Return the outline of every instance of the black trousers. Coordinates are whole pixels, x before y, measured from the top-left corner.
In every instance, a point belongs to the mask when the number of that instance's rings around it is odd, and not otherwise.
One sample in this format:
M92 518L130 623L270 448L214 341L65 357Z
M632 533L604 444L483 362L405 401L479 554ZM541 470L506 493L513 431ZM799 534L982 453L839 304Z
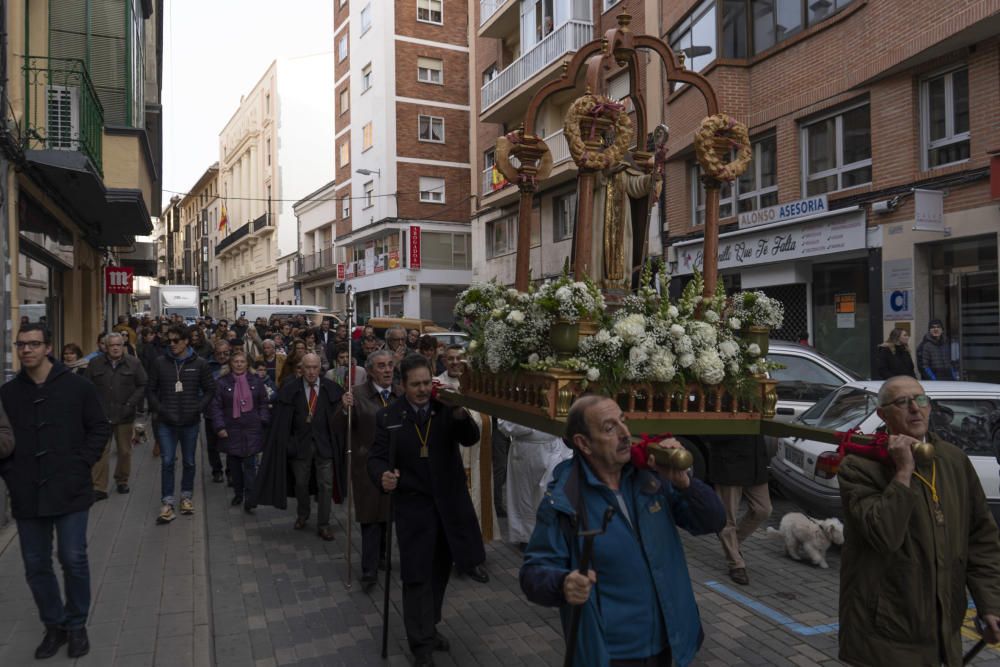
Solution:
M433 563L429 577L419 582L402 583L403 618L409 646L414 656L418 657L430 655L433 649L436 632L436 624L440 622L444 596L451 570L452 558L442 525L438 516L439 527L434 531L437 537L434 547Z
M610 660L610 667L671 667L672 663L672 654L669 646L657 655L642 659Z
M382 522L375 523L361 523L362 550L361 567L362 576L373 576L377 575L378 562L385 552L383 548L386 528L386 523Z
M206 417L205 422L205 431L207 450L209 462L213 473L223 473L223 464L220 453L217 448L218 437L215 430L210 422Z
M239 457L231 454L227 456L227 466L232 476L232 484L234 491L235 497L247 498L251 497L255 491L256 483L257 461L256 455L244 457Z

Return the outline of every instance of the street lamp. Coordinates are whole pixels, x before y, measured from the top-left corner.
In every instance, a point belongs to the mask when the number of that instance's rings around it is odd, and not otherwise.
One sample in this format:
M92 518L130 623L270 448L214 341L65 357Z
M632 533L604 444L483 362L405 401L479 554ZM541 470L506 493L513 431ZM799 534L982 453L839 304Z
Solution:
M359 168L355 170L357 174L368 176L375 174L381 176L379 169L372 170L364 168Z
M691 60L697 57L712 53L712 47L708 46L694 46L682 49L682 52Z

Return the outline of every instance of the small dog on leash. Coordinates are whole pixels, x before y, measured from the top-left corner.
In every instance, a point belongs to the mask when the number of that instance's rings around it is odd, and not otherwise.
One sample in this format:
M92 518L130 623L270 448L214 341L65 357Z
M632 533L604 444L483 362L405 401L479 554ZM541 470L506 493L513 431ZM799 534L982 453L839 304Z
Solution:
M824 556L831 544L843 545L844 541L843 526L839 519L834 518L817 521L801 513L788 513L782 517L778 530L770 526L767 530L768 535L779 536L784 540L787 554L794 560L808 559L813 564L824 569L829 568Z

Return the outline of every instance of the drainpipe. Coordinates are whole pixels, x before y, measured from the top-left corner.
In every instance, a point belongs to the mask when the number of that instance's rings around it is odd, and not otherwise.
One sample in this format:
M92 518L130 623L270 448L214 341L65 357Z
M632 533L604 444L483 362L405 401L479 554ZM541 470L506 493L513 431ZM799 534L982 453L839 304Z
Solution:
M0 297L0 312L4 322L0 329L0 348L3 352L2 363L4 381L8 380L14 376L12 349L11 277L10 246L9 240L10 224L9 214L11 209L10 192L15 177L8 158L11 140L7 127L8 91L8 65L7 0L1 0L0 5L0 91L0 117L3 149L0 153L0 275L5 278ZM0 514L0 524L4 517Z

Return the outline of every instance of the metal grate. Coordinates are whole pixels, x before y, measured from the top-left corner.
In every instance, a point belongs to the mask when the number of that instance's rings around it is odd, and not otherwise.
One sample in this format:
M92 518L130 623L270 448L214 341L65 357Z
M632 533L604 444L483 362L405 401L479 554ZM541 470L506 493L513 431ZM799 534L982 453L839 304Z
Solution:
M800 333L809 332L809 338L812 342L812 332L808 331L807 296L805 283L792 284L758 288L769 296L782 302L784 309L784 318L783 327L771 332L772 339L798 342Z

